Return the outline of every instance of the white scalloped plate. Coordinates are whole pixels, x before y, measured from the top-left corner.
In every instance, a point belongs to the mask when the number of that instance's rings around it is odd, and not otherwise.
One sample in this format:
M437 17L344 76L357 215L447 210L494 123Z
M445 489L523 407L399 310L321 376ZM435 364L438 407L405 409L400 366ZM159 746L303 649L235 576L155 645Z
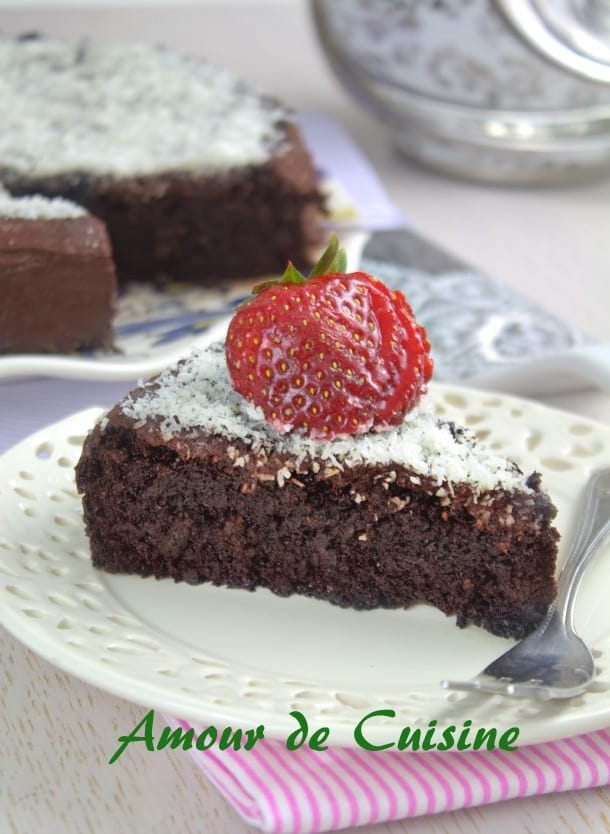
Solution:
M405 611L351 611L297 596L282 600L265 591L250 592L104 574L92 568L72 472L84 437L99 411L87 410L40 431L0 458L0 622L25 644L57 666L109 692L186 719L242 727L264 724L267 736L284 738L296 725L288 713L298 708L313 726L328 725L334 744L354 745L353 728L364 715L376 709L395 710L396 717L370 720L367 735L375 744L395 740L403 726L425 726L435 718L439 728L471 720L474 727L520 728L519 744L550 740L610 725L610 546L598 554L581 586L576 615L577 627L594 651L599 668L590 692L566 702L540 703L479 694L449 693L439 687L440 679L473 675L510 644L478 628L456 629L453 620L424 604ZM538 469L559 511L557 523L564 538L559 561L563 558L573 530L576 503L590 471L610 464L610 427L514 398L437 384L429 392L440 413L474 428L487 442L516 460L526 470Z

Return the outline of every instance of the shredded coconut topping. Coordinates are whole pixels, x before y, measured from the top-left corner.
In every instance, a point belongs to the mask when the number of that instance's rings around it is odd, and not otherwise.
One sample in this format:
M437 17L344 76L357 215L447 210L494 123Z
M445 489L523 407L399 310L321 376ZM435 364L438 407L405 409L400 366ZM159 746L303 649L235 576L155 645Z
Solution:
M27 176L42 176L83 171L112 176L139 175L172 171L216 172L264 162L282 138L277 122L291 119L287 111L269 101L228 72L191 57L147 45L98 45L87 42L73 44L43 39L12 40L0 38L0 112L3 118L0 133L0 167Z
M158 377L144 385L144 390L135 397L129 395L121 404L121 411L140 425L151 419L159 420L159 428L169 437L194 430L241 440L258 452L287 454L295 458L296 472L319 471L319 461L341 470L360 465L401 465L438 483L468 483L478 492L499 488L527 490L524 477L512 463L480 443L473 444L474 435L466 431L454 432L449 424L438 421L430 404L421 404L407 414L402 424L387 431L367 433L330 441L311 439L295 431L280 436L264 419L261 410L248 404L232 387L226 366L223 347L214 346L208 349L195 351L178 369L166 369Z
M0 217L4 218L33 220L42 219L70 219L82 216L86 213L82 207L68 200L61 198L49 198L39 195L20 197L13 197L0 186Z

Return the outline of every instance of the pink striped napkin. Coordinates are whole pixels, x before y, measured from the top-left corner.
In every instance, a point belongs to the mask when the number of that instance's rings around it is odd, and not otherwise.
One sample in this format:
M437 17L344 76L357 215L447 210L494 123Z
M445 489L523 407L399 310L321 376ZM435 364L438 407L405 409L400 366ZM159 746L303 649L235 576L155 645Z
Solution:
M585 735L521 748L512 751L442 752L371 752L340 747L317 752L304 747L290 752L281 741L264 739L249 750L189 750L195 762L245 821L267 832L278 834L305 834L384 822L480 805L508 799L606 785L610 784L610 732L610 728ZM187 729L192 726L196 736L205 728L166 717L169 727Z

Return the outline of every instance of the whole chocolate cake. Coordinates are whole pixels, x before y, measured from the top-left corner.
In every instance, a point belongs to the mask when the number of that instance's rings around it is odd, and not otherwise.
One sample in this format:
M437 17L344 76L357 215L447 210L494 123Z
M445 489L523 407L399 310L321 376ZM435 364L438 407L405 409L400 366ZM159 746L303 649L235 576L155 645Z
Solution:
M49 199L39 196L15 198L0 188L0 353L28 353L67 352L78 349L109 348L112 344L112 321L115 307L116 279L110 244L103 223L75 204L60 198Z
M0 39L0 180L15 194L40 194L65 197L82 205L107 224L119 280L187 281L205 284L228 278L259 276L281 271L289 257L302 266L311 265L320 237L320 220L323 202L312 163L293 116L284 106L252 89L226 71L168 49L139 45L104 45L87 42L71 43L36 38Z
M419 403L394 427L330 440L314 439L296 431L278 433L232 386L222 348L200 352L132 392L102 419L87 438L77 472L94 566L105 570L250 589L263 586L280 595L303 594L355 608L404 607L424 601L457 618L458 625L477 624L498 635L522 637L540 621L555 593L554 570L558 535L551 525L556 509L541 488L539 475L522 475L517 466L478 443L469 431L437 420L429 404Z

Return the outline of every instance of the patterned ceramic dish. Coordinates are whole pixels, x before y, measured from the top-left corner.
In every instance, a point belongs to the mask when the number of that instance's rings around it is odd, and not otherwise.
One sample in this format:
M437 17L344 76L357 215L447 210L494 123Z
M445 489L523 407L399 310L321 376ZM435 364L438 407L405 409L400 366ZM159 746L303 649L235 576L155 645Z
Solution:
M449 173L495 182L554 182L610 173L610 2L606 0L582 0L578 3L558 0L468 0L310 0L321 44L340 81L361 104L390 126L395 143L409 156Z

